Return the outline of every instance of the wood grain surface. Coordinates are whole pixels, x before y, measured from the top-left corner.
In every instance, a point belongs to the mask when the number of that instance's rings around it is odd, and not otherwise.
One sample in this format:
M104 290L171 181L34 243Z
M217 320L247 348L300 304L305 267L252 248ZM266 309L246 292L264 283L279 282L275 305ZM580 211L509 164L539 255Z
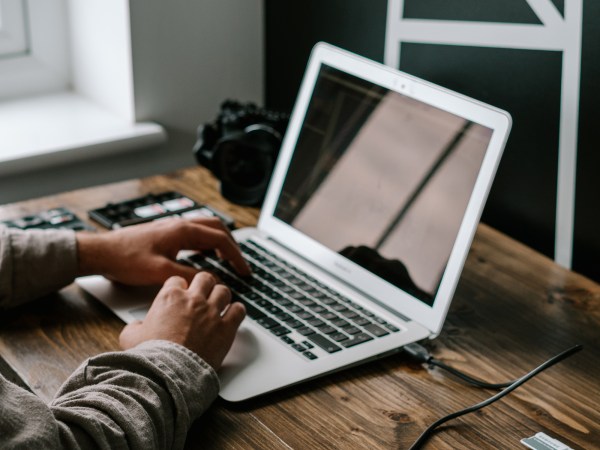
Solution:
M504 399L483 410L448 423L435 434L424 448L439 449L524 449L519 440L542 431L577 449L600 449L600 285L564 269L529 248L482 224L478 229L442 334L426 344L436 357L475 376L492 381L503 381L521 376L555 354L575 344L583 344L585 350L546 371ZM194 424L188 436L187 448L244 449L331 449L401 449L408 448L428 424L445 415L493 395L491 391L469 387L452 376L411 361L403 352L398 354L236 405L219 400ZM60 385L83 360L98 353L118 349L117 338L123 323L94 299L73 284L60 292L0 316L0 371L10 376L17 376L36 394L49 401ZM233 205L219 196L217 182L206 170L196 167L169 174L86 189L0 207L0 220L64 205L85 219L87 210L103 206L106 202L124 200L151 192L176 190L201 203L206 203L234 217L239 227L256 223L258 210Z

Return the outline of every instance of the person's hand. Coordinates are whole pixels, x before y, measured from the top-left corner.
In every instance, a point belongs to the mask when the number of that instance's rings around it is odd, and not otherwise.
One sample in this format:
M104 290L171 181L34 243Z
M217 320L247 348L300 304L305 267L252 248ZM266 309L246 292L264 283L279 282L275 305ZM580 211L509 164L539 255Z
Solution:
M245 315L244 305L237 303L231 303L231 292L226 286L217 283L213 275L206 272L199 272L189 285L185 279L178 277L172 277L168 279L154 301L144 321L131 323L124 328L120 336L120 344L123 349L128 349L148 340L159 339L171 341L182 345L195 352L216 370L220 367L233 342L235 334Z
M100 274L112 280L131 285L147 285L164 283L170 276L179 276L190 282L197 273L196 269L176 262L176 255L181 250L193 250L197 251L216 250L218 256L226 260L243 276L250 274L250 270L231 234L222 222L216 218L205 218L188 220L173 218L125 228L105 233L78 233L77 238L79 267L78 275Z

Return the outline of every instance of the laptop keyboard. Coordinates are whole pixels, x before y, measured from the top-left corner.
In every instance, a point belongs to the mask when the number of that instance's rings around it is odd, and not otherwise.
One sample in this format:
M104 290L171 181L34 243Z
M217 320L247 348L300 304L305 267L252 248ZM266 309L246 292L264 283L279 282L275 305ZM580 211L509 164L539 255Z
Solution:
M248 278L238 277L230 266L214 257L205 255L194 255L188 258L196 267L214 272L231 289L234 301L240 301L245 305L248 317L280 339L292 349L311 361L319 357L311 351L316 345L328 353L335 353L401 330L375 314L328 287L253 241L247 241L240 244L244 256L252 268L253 274Z

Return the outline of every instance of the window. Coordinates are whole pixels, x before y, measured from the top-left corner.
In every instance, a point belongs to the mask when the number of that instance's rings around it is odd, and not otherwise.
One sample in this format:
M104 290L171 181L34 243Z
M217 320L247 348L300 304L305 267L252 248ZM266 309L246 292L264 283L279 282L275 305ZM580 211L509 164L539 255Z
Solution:
M69 85L68 35L66 0L0 0L0 99L12 98L64 89Z
M163 142L166 136L162 127L156 124L136 121L134 104L129 9L129 0L0 0L0 32L6 31L6 52L0 52L0 177L109 154L129 151ZM16 36L22 36L20 44Z
M29 44L27 34L27 18L25 12L26 5L24 0L0 0L0 58L8 58L26 54L29 50Z

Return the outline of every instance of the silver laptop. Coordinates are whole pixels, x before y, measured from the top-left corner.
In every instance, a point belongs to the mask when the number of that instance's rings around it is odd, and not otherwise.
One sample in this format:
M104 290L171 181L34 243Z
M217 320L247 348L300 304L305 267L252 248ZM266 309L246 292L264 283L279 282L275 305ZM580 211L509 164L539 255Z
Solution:
M197 267L214 269L230 286L236 299L245 303L248 313L219 374L222 385L221 396L228 401L240 401L389 354L409 343L439 335L474 234L512 122L509 115L503 111L321 42L313 49L257 226L233 232L254 271L252 280L239 279L223 263L205 255L190 255L187 260ZM80 284L111 307L125 322L143 318L154 292L117 287L98 277L79 280Z

